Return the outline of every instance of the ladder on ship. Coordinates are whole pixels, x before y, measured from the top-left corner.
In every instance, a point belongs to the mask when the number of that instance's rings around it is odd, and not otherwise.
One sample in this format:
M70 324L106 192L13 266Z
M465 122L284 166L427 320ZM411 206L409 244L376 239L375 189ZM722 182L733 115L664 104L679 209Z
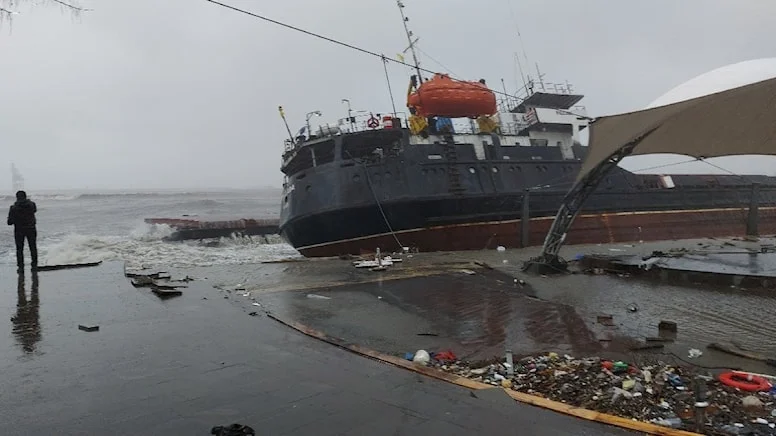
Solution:
M447 163L448 185L449 192L458 195L462 195L465 189L460 182L460 175L457 164L458 162L458 157L455 144L453 143L445 143L445 159Z

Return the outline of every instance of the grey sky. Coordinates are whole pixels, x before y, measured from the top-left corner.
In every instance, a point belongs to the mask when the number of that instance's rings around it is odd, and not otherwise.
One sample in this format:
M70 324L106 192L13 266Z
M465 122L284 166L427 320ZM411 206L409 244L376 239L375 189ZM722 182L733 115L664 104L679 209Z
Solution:
M24 8L14 20L11 33L6 23L0 32L0 131L4 161L0 161L0 187L10 188L10 162L15 162L26 178L28 189L115 189L250 187L281 184L279 165L285 131L276 109L283 104L294 130L304 125L304 113L321 109L324 121L334 121L346 112L341 98L351 99L354 108L380 112L391 108L380 60L218 7L203 0L82 0L83 5L95 8L75 21L57 7ZM530 62L538 62L548 81L568 81L588 97L583 101L592 115L640 109L671 88L710 69L743 60L774 56L776 1L760 0L733 2L725 0L659 0L648 2L588 0L403 0L422 49L463 79L485 78L494 88L503 77L512 92L516 83L514 52L519 51L513 18L518 22ZM223 1L391 56L407 46L394 0L289 0L285 1L225 0ZM409 70L393 65L389 71L398 105L402 106ZM426 57L421 56L425 68L442 69Z

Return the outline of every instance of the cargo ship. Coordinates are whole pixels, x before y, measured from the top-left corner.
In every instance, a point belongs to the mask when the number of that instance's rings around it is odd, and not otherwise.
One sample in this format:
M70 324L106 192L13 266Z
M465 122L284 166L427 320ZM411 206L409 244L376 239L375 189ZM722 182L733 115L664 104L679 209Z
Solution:
M574 182L587 152L579 137L592 121L571 85L530 81L522 98L499 99L484 81L460 81L443 74L424 75L419 67L411 78L406 101L407 111L345 117L334 124L321 127L285 141L281 170L284 178L279 228L282 236L304 256L317 257L372 252L474 250L502 247L522 247L541 244L565 195ZM776 178L764 176L640 174L618 167L600 184L567 234L566 243L608 243L744 235L749 205L759 205L759 232L765 234L776 234Z

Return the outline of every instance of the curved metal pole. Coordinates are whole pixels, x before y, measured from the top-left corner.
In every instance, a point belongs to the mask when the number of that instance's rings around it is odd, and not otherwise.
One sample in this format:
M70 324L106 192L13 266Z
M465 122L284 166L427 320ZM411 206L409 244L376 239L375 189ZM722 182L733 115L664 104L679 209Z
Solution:
M566 235L587 198L593 193L600 183L618 164L624 158L631 154L637 145L657 128L654 128L635 140L621 147L613 154L594 168L575 184L566 195L546 236L541 254L525 263L523 270L531 269L544 273L554 271L565 270L566 263L558 254L565 240Z

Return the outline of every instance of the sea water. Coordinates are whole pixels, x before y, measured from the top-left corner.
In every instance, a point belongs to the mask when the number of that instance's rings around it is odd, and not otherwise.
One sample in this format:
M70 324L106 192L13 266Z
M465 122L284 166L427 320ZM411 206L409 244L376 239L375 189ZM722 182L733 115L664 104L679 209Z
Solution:
M277 189L215 192L151 191L141 192L28 192L29 196L37 204L38 240L40 263L46 265L104 261L126 261L129 267L142 267L167 266L176 267L243 264L299 256L298 252L283 241L278 235L222 238L217 240L170 242L162 240L174 230L165 225L146 225L144 218L187 217L198 219L279 218L281 192ZM15 264L15 252L12 227L3 225L0 229L0 264ZM13 196L0 196L0 204L5 203L5 214L14 200ZM29 253L25 246L25 255L29 260Z

